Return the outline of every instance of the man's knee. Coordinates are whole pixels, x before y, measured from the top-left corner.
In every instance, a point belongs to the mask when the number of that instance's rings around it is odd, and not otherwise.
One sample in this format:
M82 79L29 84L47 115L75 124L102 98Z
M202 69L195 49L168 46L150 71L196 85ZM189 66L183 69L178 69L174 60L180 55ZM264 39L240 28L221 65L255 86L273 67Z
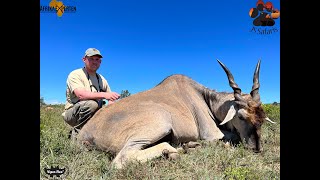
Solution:
M92 117L92 116L98 109L98 104L96 101L92 100L87 100L89 101L81 101L78 103L74 105L75 106L65 112L64 116L63 116L65 121L70 125L74 127L85 122Z
M93 113L98 110L98 103L96 101L92 100L88 100L88 102L87 100L84 106L91 112L89 113Z

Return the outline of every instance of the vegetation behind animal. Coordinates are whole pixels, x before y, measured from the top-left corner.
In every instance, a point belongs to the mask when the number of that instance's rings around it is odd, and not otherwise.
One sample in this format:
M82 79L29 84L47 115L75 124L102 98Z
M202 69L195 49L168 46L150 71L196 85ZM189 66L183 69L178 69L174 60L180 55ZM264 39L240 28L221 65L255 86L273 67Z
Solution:
M68 171L65 179L79 180L86 179L166 179L235 179L239 180L258 179L280 179L280 104L275 103L271 104L262 104L269 118L276 122L276 124L266 123L262 125L262 145L265 150L261 153L255 153L240 146L236 147L226 146L221 140L214 144L207 144L201 141L202 147L187 153L181 153L179 160L172 161L162 158L151 160L146 163L130 163L126 168L119 170L111 168L111 156L103 151L93 149L89 151L84 148L78 146L68 139L68 133L70 128L63 120L61 116L64 105L51 105L52 109L45 105L40 106L40 179L47 179L48 175L45 173L44 168L48 168L52 165L59 165L61 168L66 167Z

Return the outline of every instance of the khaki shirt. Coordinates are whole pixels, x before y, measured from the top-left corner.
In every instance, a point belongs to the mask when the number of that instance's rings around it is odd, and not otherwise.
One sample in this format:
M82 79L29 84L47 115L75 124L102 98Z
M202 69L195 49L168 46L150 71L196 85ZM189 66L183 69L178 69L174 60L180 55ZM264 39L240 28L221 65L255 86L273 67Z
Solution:
M101 91L107 92L111 92L110 86L108 84L107 80L100 74L98 74L99 80L98 79L96 75L90 75L86 72L85 68L81 68L79 69L73 70L68 76L66 83L67 84L66 93L66 99L65 110L69 109L70 108L76 103L79 101L78 97L74 94L74 90L78 88L84 89L88 91L95 92L96 92L100 91L99 86L101 89ZM88 81L88 77L89 75L89 79Z

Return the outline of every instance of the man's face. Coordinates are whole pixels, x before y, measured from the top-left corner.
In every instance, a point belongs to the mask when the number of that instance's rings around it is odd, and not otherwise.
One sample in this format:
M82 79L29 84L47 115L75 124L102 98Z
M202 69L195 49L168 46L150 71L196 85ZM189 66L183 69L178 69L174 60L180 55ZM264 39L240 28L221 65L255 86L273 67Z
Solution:
M84 59L85 65L86 63L86 68L90 69L92 71L97 71L100 66L101 62L101 60L100 56L97 56L96 55L89 57L90 56L86 56Z

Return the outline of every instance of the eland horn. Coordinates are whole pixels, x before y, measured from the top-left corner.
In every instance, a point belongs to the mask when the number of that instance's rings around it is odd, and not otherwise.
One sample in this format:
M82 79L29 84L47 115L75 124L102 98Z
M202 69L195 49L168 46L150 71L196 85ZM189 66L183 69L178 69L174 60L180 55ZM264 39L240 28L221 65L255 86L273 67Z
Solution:
M254 73L253 80L253 84L252 89L250 93L250 96L251 94L253 100L257 102L260 102L259 88L260 86L259 79L260 63L261 61L260 58L256 66Z
M234 78L230 71L229 70L222 62L217 59L217 60L224 70L227 75L229 82L230 87L234 90L234 96L236 101L240 101L241 102L246 101L242 98L241 94L241 90L237 84L235 83Z

